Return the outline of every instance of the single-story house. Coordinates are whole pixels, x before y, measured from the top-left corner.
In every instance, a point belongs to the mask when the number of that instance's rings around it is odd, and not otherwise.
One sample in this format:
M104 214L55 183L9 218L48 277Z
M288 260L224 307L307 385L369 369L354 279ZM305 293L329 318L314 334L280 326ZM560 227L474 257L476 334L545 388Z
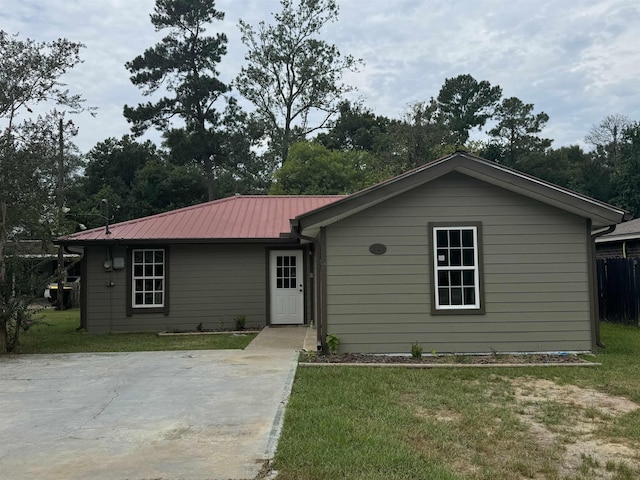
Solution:
M110 233L98 228L58 239L59 245L84 249L82 280L82 323L89 332L128 331L230 327L236 315L246 315L247 325L316 324L319 345L324 345L328 334L337 335L341 351L371 353L408 353L416 341L427 351L458 353L592 351L599 342L593 230L621 223L627 215L626 211L464 152L457 152L349 196L236 196L110 226Z
M617 225L611 231L596 238L596 256L598 259L611 258L636 258L640 257L640 219L634 219Z

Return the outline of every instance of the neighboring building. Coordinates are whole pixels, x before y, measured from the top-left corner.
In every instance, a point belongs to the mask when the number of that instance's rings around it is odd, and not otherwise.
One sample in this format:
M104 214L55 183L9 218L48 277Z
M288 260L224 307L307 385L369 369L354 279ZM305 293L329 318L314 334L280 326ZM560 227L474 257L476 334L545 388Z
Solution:
M615 226L613 231L596 238L596 256L598 259L611 258L631 258L640 257L640 219L634 219Z
M42 298L47 295L50 283L57 281L58 263L58 247L46 244L39 240L22 240L18 242L8 242L5 249L7 273L15 293L20 293ZM71 252L65 252L63 256L65 267L65 282L72 283L79 279L81 255Z
M640 270L637 265L640 257L640 218L619 224L610 233L603 233L610 229L599 232L596 239L596 250L598 281L599 307L599 314L602 319L608 321L637 325L640 317Z
M440 353L590 351L597 342L597 302L595 289L593 229L614 225L626 218L623 210L466 153L456 153L354 194L342 197L233 197L110 226L110 234L99 228L60 238L59 244L84 247L82 322L88 331L100 332L205 328L232 325L234 316L245 315L249 326L316 323L320 343L331 333L339 337L341 351L376 353L408 353L413 342Z

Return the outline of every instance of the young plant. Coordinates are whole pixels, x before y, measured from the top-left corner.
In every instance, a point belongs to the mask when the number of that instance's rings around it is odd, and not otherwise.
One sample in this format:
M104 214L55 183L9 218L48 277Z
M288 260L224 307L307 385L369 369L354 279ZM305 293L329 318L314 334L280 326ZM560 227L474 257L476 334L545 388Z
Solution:
M238 330L243 330L245 329L246 319L246 315L241 315L234 316L235 329Z
M422 357L423 353L423 347L421 346L416 342L412 344L411 351L411 356L416 359L418 359Z
M317 352L312 350L305 350L303 349L300 354L300 359L305 362L312 362L317 356Z
M334 334L331 334L327 335L326 340L327 346L330 354L334 355L338 353L338 349L340 342L339 338Z

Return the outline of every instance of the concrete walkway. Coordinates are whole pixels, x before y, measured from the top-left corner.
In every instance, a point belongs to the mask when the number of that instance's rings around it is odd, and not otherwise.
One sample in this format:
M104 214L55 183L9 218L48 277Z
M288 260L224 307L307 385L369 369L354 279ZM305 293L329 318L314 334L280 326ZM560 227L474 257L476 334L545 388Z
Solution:
M0 358L0 436L4 442L0 453L0 477L25 480L67 479L122 480L160 479L164 480L253 479L258 475L263 463L274 454L297 363L297 352L302 346L308 328L300 327L265 328L245 351L235 350L7 356Z

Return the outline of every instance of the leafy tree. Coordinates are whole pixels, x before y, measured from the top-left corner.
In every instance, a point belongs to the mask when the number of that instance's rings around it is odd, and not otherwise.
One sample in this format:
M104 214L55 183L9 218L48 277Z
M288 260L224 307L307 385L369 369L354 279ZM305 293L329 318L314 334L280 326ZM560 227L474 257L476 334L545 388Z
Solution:
M636 216L640 215L640 190L637 185L640 185L640 122L631 122L623 131L621 139L619 163L613 175L613 180L615 191L612 201L613 203L629 210Z
M451 133L451 143L461 146L468 141L470 129L477 127L482 128L488 119L492 117L496 106L502 95L502 89L498 86L493 86L487 81L478 81L469 74L464 74L456 77L446 79L435 101L442 121Z
M27 317L25 299L14 297L6 277L5 250L8 240L26 231L36 228L51 191L52 181L50 175L55 157L51 157L53 138L50 133L51 122L46 117L20 124L19 117L24 112L31 112L31 107L46 102L77 110L82 108L81 96L71 94L61 80L62 76L80 62L79 52L83 45L63 39L47 42L37 42L30 39L23 40L0 30L0 121L4 125L0 125L0 353L4 353L13 348L18 340L18 335Z
M11 217L20 223L15 224L11 237L13 241L24 239L39 239L50 246L53 239L69 231L69 226L62 213L66 203L65 198L69 183L73 181L84 164L78 150L73 141L78 131L70 120L65 121L65 113L54 110L44 115L40 115L35 119L26 120L14 129L14 138L19 149L16 153L20 159L20 168L28 166L22 173L25 185L30 185L26 192L13 192L26 197L22 201L14 197L10 207L16 214ZM26 180L26 175L31 175L30 179Z
M131 136L125 135L120 140L109 138L95 145L85 156L86 164L84 175L76 180L68 192L73 208L69 216L74 219L76 224L81 223L90 228L103 225L105 212L101 203L102 199L107 199L110 209L110 221L121 221L139 217L140 208L132 193L136 180L137 173L149 162L160 157L160 153L152 142L137 143Z
M206 192L193 165L176 165L163 158L153 157L144 166L137 171L131 192L131 202L135 204L137 210L132 217L141 217L188 206L204 201L206 197Z
M518 170L536 177L564 187L571 188L573 182L578 174L579 166L572 163L574 159L570 154L571 152L566 149L559 149L546 152L534 151L522 153L519 157L515 165L510 165Z
M236 193L249 194L267 193L275 166L268 155L258 155L254 147L264 135L264 129L261 124L250 117L234 104L230 104L220 119L224 129L224 138L217 147L216 161L212 173L216 182L216 197L225 197ZM170 151L169 160L178 165L190 165L194 154L193 148L197 146L189 133L183 129L173 129L165 134L165 145Z
M74 207L68 216L75 220L76 228L80 223L90 228L104 225L106 211L101 199L106 199L109 206L109 222L117 222L132 219L198 203L206 200L206 189L201 180L201 176L197 167L192 164L176 165L168 161L165 155L150 141L139 143L126 134L120 140L109 138L95 145L86 156L87 162L83 176L77 179L68 193Z
M188 155L191 162L202 168L209 199L218 197L215 171L225 154L227 138L225 124L239 109L232 98L225 99L224 94L230 91L230 87L218 78L217 64L226 53L227 36L221 33L211 36L205 36L206 28L214 21L224 19L224 13L215 9L215 2L211 0L157 0L151 20L157 31L167 30L168 34L157 44L126 64L133 84L141 88L146 96L159 92L162 87L167 94L154 103L148 102L133 108L125 105L124 113L135 134L140 134L152 126L163 132L169 139L170 146L180 145L183 149L183 155ZM226 100L224 115L215 108L220 100ZM180 119L184 125L176 128L171 124L174 118Z
M327 132L319 133L314 140L331 150L359 150L373 152L379 152L385 150L388 145L388 134L392 120L383 116L377 116L370 110L359 104L352 105L350 101L342 101L339 106L339 115L336 119L329 122Z
M247 62L237 79L237 88L242 95L255 105L258 117L264 121L270 138L270 146L278 160L284 164L287 157L289 146L295 142L305 139L307 135L325 126L330 117L337 111L341 96L354 89L342 83L342 75L348 71L355 71L361 62L350 56L342 56L336 46L318 38L322 26L338 19L338 7L335 0L300 0L294 7L294 0L281 0L282 11L273 15L276 24L268 25L261 21L257 29L241 20L239 25L242 35L242 40L249 50L245 57Z
M501 147L503 152L501 162L509 166L516 166L519 155L544 152L551 145L552 140L537 136L549 120L549 116L543 112L533 114L534 105L524 103L516 97L510 97L503 100L496 108L494 118L497 122L496 126L488 132Z
M300 142L291 146L286 163L276 172L274 182L269 193L274 194L298 195L302 194L311 195L342 194L353 193L370 184L366 165L369 155L365 152L348 151L350 152L331 151L318 143Z
M569 147L561 147L556 150L566 152L571 164L575 165L575 172L568 186L570 188L584 194L603 201L611 203L614 193L613 188L614 188L612 175L613 171L597 159L594 154L585 152L578 146L571 146Z
M410 104L401 121L393 123L390 128L391 148L387 156L387 163L395 164L396 170L393 174L398 174L404 171L429 162L445 154L453 152L456 148L447 144L450 138L449 133L438 115L438 107L434 101L428 102L417 102Z
M80 95L70 93L60 79L65 73L81 62L79 52L85 45L64 39L60 39L50 42L37 42L31 39L21 40L0 29L0 54L2 61L0 68L0 118L7 129L11 130L22 111L31 111L31 106L48 101L74 109L80 109L83 101Z

